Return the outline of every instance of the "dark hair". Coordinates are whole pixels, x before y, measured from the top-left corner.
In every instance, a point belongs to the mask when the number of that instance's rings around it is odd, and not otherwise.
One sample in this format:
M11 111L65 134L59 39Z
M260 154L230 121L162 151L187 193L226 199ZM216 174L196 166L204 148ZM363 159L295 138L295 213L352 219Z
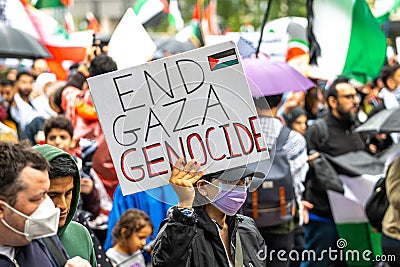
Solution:
M392 66L391 65L387 65L382 68L380 74L380 76L383 82L386 87L388 86L387 84L387 80L394 77L394 73L400 68L400 64L396 64Z
M51 118L46 120L43 126L43 128L45 135L45 139L47 140L48 135L52 129L59 129L64 130L68 132L71 138L73 137L73 126L71 121L67 118L61 115L57 115L59 116L53 117Z
M328 104L330 110L331 108L328 100L331 96L337 99L337 85L341 83L349 83L349 78L343 76L335 79L329 87L328 92L327 90L326 101Z
M31 77L34 78L34 76L30 73L26 71L22 71L18 72L18 73L16 77L16 81L17 81L22 77L20 76L26 75Z
M126 210L122 215L114 227L112 231L112 246L116 245L117 243L124 242L134 233L138 231L147 226L150 226L153 231L153 226L147 213L141 210L132 208ZM126 232L122 236L122 229L125 228Z
M32 149L30 143L27 141L22 141L18 143L15 143L0 141L0 198L4 200L11 205L14 205L16 201L16 196L18 192L24 189L24 188L20 180L20 174L23 169L28 166L39 171L49 171L49 165L45 158L38 152Z
M381 77L376 77L378 78L375 78L371 81L369 83L370 87L373 88L377 87L379 86L378 82L380 78L382 82L382 80Z
M117 70L117 65L115 61L110 57L104 54L95 57L92 61L89 68L89 73L91 77L95 76L109 72L116 70Z
M64 111L62 107L62 94L64 90L67 86L65 86L67 85L63 86L55 91L53 95L53 102L63 113Z
M14 81L9 79L2 79L0 82L0 86L9 86L14 87Z
M71 176L75 179L79 179L80 177L78 169L72 157L66 154L64 154L64 155L56 157L49 161L50 165L49 176L50 179L53 179L62 177Z
M253 100L256 107L260 109L269 109L275 107L277 107L280 103L282 99L283 94L279 94L277 95L266 96L260 97L253 97Z
M299 116L304 115L308 116L307 115L307 113L303 108L299 107L294 107L287 116L287 126L292 129L293 124Z

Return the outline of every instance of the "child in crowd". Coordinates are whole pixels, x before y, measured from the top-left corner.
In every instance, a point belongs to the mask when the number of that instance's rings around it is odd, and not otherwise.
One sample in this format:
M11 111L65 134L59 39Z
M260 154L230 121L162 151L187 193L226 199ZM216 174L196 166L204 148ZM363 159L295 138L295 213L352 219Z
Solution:
M146 245L146 239L153 233L153 226L147 213L137 209L127 209L122 215L112 231L113 239L113 247L107 250L106 254L112 262L114 266L127 264L127 266L145 267L145 260L140 250Z
M299 107L294 107L287 116L287 120L286 122L288 127L298 132L304 136L307 129L307 122L308 118L307 117L307 113L303 108Z

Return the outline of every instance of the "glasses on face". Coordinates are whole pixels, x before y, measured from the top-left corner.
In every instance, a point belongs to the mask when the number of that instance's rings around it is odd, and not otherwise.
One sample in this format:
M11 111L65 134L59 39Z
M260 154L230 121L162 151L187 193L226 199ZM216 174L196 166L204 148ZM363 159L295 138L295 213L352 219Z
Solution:
M245 188L249 188L251 184L252 180L252 177L248 176L243 178L238 181L237 180L235 181L221 181L222 183L231 185L235 186L233 185L243 186L243 185L247 187Z
M339 95L338 98L343 97L341 98L346 98L348 100L360 100L360 98L359 94L348 94L344 95Z

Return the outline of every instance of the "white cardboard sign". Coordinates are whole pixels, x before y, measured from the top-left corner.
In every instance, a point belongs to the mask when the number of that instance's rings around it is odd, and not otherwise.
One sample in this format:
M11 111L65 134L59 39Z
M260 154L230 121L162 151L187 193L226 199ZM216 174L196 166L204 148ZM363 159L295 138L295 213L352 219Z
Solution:
M177 159L182 156L187 160L194 158L199 162L205 174L237 167L268 158L268 152L261 130L252 98L234 42L227 42L218 45L201 48L134 67L109 73L88 79L93 99L98 115L117 173L123 194L129 194L168 184L173 166Z

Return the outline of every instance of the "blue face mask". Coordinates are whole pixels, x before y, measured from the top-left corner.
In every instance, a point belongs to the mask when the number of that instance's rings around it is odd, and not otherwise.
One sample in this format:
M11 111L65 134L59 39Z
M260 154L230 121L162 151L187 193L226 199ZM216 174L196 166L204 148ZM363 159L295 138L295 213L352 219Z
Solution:
M218 188L218 192L214 199L214 200L209 199L206 195L206 197L212 204L224 213L230 216L235 215L245 202L247 195L247 187L244 185L233 185L221 183L217 186L210 182L203 180L207 183L213 186Z

